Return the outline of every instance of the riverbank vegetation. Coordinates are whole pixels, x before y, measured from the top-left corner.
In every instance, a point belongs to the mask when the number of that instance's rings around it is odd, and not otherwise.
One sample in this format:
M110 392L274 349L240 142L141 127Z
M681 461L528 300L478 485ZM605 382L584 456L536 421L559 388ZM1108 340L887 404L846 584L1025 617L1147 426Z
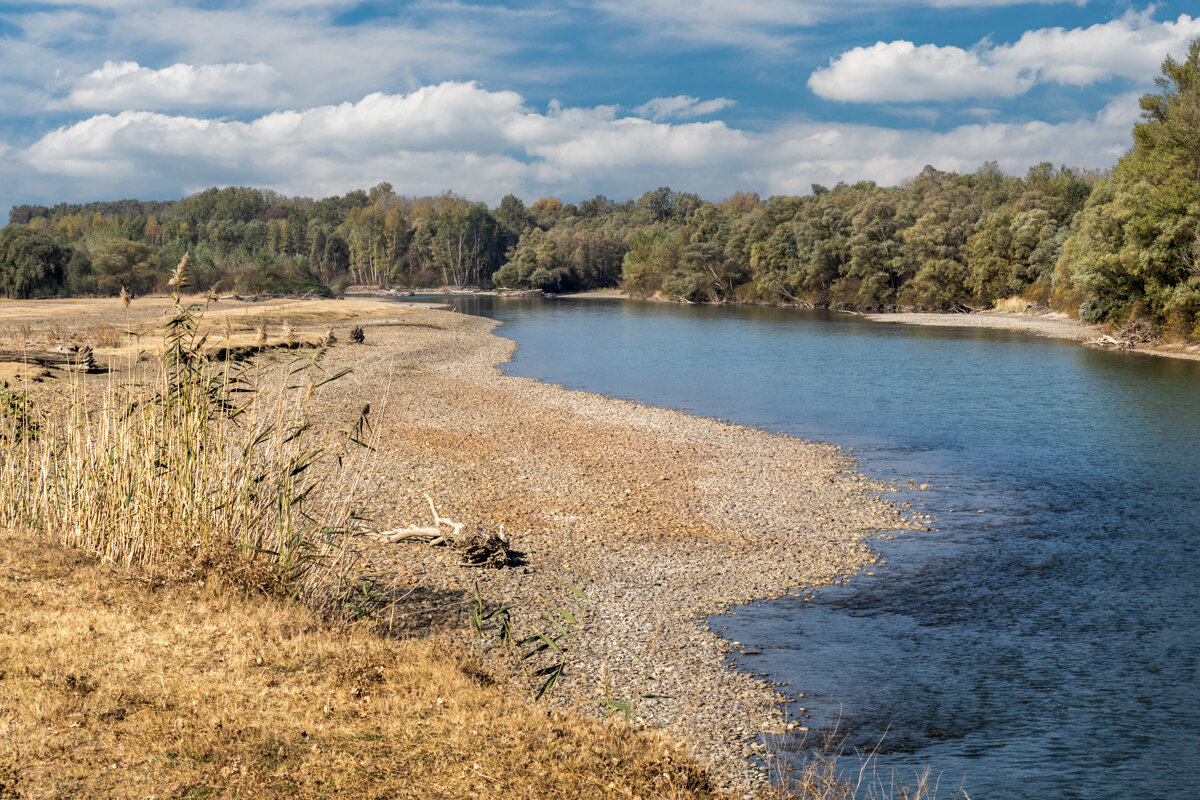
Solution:
M621 285L628 292L696 302L800 303L857 310L985 308L1014 295L1095 323L1145 322L1162 335L1194 341L1200 334L1200 43L1197 39L1184 62L1165 61L1157 91L1142 98L1143 119L1133 128L1134 145L1110 174L1039 163L1021 177L1006 175L992 162L967 175L927 168L898 187L882 187L870 182L813 187L803 198L736 193L717 204L664 186L622 203L600 196L572 204L548 197L529 205L509 194L494 209L451 193L436 197L406 198L388 184L316 201L247 188L214 188L176 202L113 202L14 207L0 238L0 292L9 297L163 290L170 266L191 251L198 285L245 293L327 293L354 284L424 287L444 285L502 286L560 292Z

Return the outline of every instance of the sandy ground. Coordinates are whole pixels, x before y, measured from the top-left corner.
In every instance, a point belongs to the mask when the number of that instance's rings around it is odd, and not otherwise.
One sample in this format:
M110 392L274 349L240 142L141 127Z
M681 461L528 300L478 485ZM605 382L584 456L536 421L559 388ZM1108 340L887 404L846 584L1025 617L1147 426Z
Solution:
M967 314L925 313L909 312L905 313L885 313L864 315L869 319L879 322L941 327L983 328L1009 330L1041 336L1081 341L1092 339L1100 335L1099 328L1084 325L1062 313L1052 313L1037 315L986 312Z
M630 295L622 290L614 288L607 288L603 289L595 289L577 292L560 294L556 297L563 298L591 298L614 299L629 299Z
M1028 334L1088 343L1103 336L1105 332L1101 326L1086 325L1059 312L1039 314L1027 314L988 312L965 314L928 313L892 313L866 314L867 318L878 322L939 327L982 328L1009 330ZM1121 352L1189 360L1200 360L1200 345L1171 343L1148 347L1130 348Z

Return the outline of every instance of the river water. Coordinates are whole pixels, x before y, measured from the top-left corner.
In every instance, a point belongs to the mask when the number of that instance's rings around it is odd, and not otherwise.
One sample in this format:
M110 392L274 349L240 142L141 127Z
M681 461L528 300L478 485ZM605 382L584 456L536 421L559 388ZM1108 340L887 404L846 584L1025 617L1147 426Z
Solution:
M778 309L666 305L616 301L456 298L459 309L503 321L499 334L519 342L509 373L849 446L868 476L930 484L930 489L897 495L936 516L936 530L876 543L888 566L843 586L819 590L811 603L791 597L755 604L713 621L722 634L759 654L739 656L738 667L784 682L805 695L807 738L774 743L802 760L830 729L848 751L872 752L874 774L906 782L927 768L940 778L944 798L963 788L973 800L1020 798L1191 798L1200 796L1200 683L1197 668L1200 621L1200 363L1098 351L1070 343L1004 332L879 324L846 315Z

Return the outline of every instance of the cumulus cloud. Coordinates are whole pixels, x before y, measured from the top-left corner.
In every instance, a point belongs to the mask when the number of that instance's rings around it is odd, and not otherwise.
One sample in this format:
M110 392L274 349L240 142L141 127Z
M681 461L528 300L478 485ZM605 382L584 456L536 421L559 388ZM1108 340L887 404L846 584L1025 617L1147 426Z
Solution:
M911 41L878 42L871 47L857 47L831 60L829 67L816 70L809 78L808 85L817 95L830 99L852 102L905 102L959 99L967 97L1011 97L1027 91L1034 83L1034 74L1029 71L1002 69L988 63L983 54L950 46L924 45L916 46Z
M954 46L920 45L907 41L878 42L870 47L856 47L831 60L829 66L815 71L808 80L809 87L821 97L850 102L908 102L954 100L970 97L1010 98L1024 93L1037 84L1052 82L1079 87L1117 77L1146 82L1155 75L1166 54L1181 55L1190 39L1200 35L1200 21L1182 13L1176 21L1156 22L1147 14L1132 15L1084 28L1051 28L1028 31L1016 43L993 45L983 42L968 51Z
M694 118L709 115L736 104L736 101L726 98L719 98L703 101L695 97L681 95L672 97L657 97L635 108L633 113L658 121L674 118L681 119Z
M96 110L147 110L197 108L260 108L273 105L285 98L277 87L280 75L274 68L265 64L231 63L202 65L198 66L180 63L158 70L151 69L130 61L118 62L108 61L99 69L93 71L75 83L66 97L50 107Z
M942 132L892 129L870 126L805 124L779 129L773 136L775 148L765 168L761 166L746 174L770 186L769 191L788 194L806 193L811 183L831 184L869 179L890 186L916 174L926 163L943 170L972 171L986 161L996 160L1006 172L1021 174L1039 162L1101 168L1111 166L1128 149L1130 128L1138 116L1137 93L1119 96L1097 114L1062 123L1033 122L970 124Z
M402 15L386 13L353 25L333 22L348 3L286 2L282 0L247 0L216 4L171 0L149 5L128 0L65 0L37 5L18 12L0 10L6 34L0 53L0 90L9 83L13 88L0 92L0 113L22 116L43 108L101 110L175 110L217 108L201 98L229 99L229 110L270 109L289 103L312 105L360 96L374 90L415 88L433 80L522 74L526 67L509 56L527 46L530 17L486 8L473 9L471 13L427 3L408 5ZM152 58L154 67L175 63L161 70L143 67Z
M435 193L451 189L494 203L510 191L531 199L548 195L582 197L601 192L618 197L636 196L652 185L667 185L717 198L742 188L767 193L805 193L810 184L869 179L891 184L916 173L927 163L943 169L970 170L989 159L1017 172L1043 160L1088 166L1110 166L1127 146L1129 127L1137 116L1136 94L1120 98L1098 115L1073 122L969 125L940 133L861 125L791 124L764 131L742 130L719 121L667 123L617 115L612 107L533 109L515 92L489 91L474 83L448 82L402 94L373 93L356 102L271 113L247 122L141 111L101 114L54 131L16 155L46 176L104 188L105 195L174 196L216 184L250 184L292 194L321 196L388 180L404 193Z

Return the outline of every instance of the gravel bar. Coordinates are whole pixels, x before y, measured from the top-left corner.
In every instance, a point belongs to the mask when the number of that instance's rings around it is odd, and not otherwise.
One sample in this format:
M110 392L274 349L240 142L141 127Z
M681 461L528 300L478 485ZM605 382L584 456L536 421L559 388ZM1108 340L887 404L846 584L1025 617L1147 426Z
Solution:
M397 308L394 318L364 321L366 344L335 346L329 364L354 368L320 399L323 421L337 427L351 423L368 402L377 450L359 476L362 511L377 530L430 522L425 492L434 498L442 515L469 524L504 528L521 558L508 569L490 570L457 565L452 551L413 542L385 544L362 540L371 568L405 593L407 603L391 623L405 636L450 629L474 645L467 618L477 589L488 607L512 602L516 633L554 632L549 602L568 612L570 599L587 608L575 626L558 619L573 635L553 701L601 715L617 713L642 726L664 729L690 745L725 787L748 794L763 784L765 744L791 726L777 688L728 666L732 645L710 630L705 618L735 605L793 594L803 603L803 588L839 582L877 561L866 540L881 531L921 528L884 497L892 488L856 473L855 462L841 448L502 374L498 368L515 352L515 343L493 335L494 321L445 311ZM497 662L518 663L509 647L491 651ZM514 669L514 680L530 685L532 678Z

